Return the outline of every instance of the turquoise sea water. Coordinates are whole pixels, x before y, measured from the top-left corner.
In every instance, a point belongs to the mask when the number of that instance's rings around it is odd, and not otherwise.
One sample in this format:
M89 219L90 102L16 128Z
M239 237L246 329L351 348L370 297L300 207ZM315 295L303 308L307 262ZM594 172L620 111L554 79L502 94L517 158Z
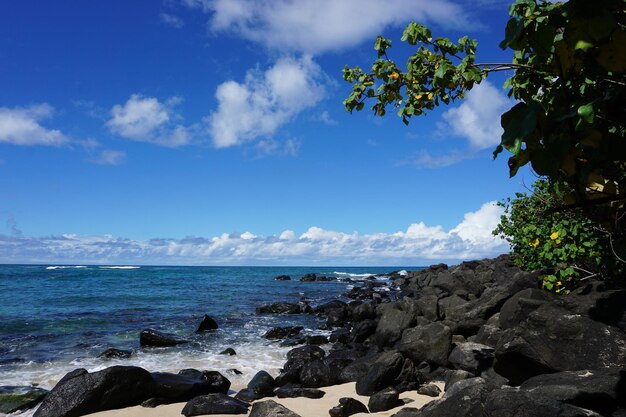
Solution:
M337 297L353 284L342 282L301 282L297 279L305 273L362 279L368 275L415 268L399 267L167 267L150 266L132 267L96 266L0 265L0 385L38 385L49 389L68 371L81 367L92 371L116 364L137 365L152 371L177 371L184 368L211 369L222 371L235 384L243 384L261 368L275 374L283 363L285 354L289 349L261 337L270 327L300 324L311 334L325 333L316 329L322 323L318 318L308 315L255 315L255 306L276 301L297 302L305 296L313 306ZM146 328L173 333L192 342L175 348L145 349L139 348L139 332ZM131 359L103 360L96 356L109 347L133 350ZM219 331L202 334L193 333L205 313L216 319L220 327ZM236 356L218 355L226 347L233 347L237 352ZM275 281L273 277L284 274L292 276L292 281ZM244 374L237 377L226 372L234 367Z

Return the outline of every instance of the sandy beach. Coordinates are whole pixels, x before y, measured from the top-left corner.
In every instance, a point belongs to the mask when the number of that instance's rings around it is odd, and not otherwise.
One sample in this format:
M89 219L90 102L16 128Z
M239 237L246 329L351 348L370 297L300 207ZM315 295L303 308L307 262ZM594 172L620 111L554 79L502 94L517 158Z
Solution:
M355 383L346 383L341 385L319 388L326 393L324 397L320 399L296 398L288 398L280 399L275 397L258 400L260 402L271 399L284 406L303 417L320 417L328 415L328 410L339 404L339 399L343 397L350 397L358 400L367 405L369 397L357 395L355 389ZM179 417L185 403L176 403L152 408L146 408L139 406L90 414L91 417ZM400 399L404 400L404 405L387 411L369 414L363 413L353 414L357 417L366 416L389 417L404 407L412 407L419 408L436 398L418 394L414 391L409 391L400 394ZM442 391L444 384L440 382L435 382ZM220 415L214 417L230 417L230 415Z

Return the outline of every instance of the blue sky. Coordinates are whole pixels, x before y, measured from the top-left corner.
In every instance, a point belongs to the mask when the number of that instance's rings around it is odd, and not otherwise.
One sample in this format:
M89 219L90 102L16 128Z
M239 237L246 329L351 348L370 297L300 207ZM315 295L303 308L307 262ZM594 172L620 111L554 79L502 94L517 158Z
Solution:
M474 1L370 0L187 0L95 1L63 0L52 2L24 0L0 2L0 221L0 262L72 263L412 265L489 256L504 252L508 246L489 235L501 212L492 204L532 183L534 177L526 171L509 180L505 155L492 162L491 152L500 139L499 115L511 105L501 87L506 73L480 85L463 101L416 119L406 128L397 117L376 118L368 111L349 115L341 104L351 87L340 78L344 64L366 67L374 59L373 40L380 33L394 40L391 56L402 64L411 50L399 42L402 29L411 19L429 25L436 35L458 38L466 33L479 40L479 57L482 62L510 61L510 54L497 48L507 19L507 3L497 0Z

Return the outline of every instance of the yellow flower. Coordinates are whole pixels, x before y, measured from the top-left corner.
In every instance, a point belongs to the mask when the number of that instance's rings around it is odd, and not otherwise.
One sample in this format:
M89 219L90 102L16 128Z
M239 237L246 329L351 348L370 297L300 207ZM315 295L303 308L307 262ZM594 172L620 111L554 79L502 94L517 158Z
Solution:
M428 93L428 100L432 100L433 96L433 93Z
M535 248L540 244L539 239L535 238L537 239L535 239L528 244L534 248Z
M561 281L557 281L556 284L556 286L561 286L562 284L562 282Z
M550 235L550 239L553 240L554 240L558 239L559 235L559 233L558 232L554 232Z
M399 74L395 71L391 73L389 77L390 78L394 80L397 80L399 78Z

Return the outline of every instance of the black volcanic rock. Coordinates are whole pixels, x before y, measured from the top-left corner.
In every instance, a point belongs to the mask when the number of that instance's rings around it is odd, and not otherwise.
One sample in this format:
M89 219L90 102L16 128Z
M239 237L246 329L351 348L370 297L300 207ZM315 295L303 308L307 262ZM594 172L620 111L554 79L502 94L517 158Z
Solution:
M210 331L218 329L218 325L214 319L207 315L206 316L205 314L203 319L199 325L196 331L196 333L198 333L206 331Z
M170 347L182 344L188 343L188 341L180 339L173 335L160 332L156 331L152 329L144 329L140 334L140 345L144 347Z

